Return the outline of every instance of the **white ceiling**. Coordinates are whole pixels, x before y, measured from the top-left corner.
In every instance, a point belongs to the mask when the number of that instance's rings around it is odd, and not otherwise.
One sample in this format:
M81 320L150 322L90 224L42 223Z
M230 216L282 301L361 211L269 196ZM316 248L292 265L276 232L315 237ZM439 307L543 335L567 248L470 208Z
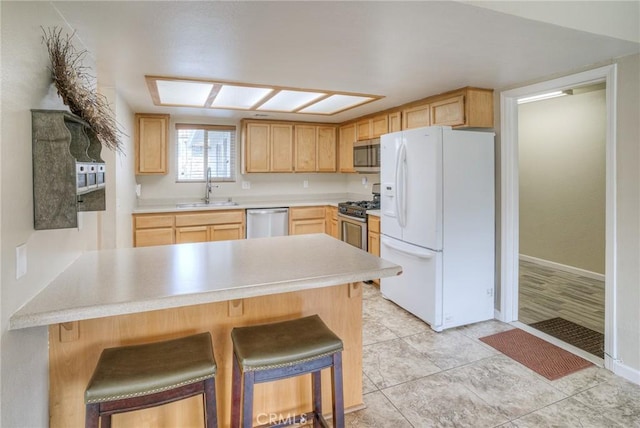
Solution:
M136 112L163 112L171 114L231 118L251 117L255 112L154 107L143 76L152 75L214 79L260 84L384 95L384 99L332 116L302 115L270 113L268 118L339 122L463 86L502 88L582 67L640 51L640 43L572 29L503 13L466 3L448 1L408 2L100 2L52 2L96 61L101 85L114 86Z

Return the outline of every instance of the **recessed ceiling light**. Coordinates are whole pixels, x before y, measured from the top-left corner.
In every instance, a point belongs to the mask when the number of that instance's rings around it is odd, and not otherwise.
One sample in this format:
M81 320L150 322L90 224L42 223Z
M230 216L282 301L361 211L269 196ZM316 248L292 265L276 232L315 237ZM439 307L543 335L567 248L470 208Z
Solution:
M274 90L270 88L265 88L241 86L236 86L226 85L221 87L217 95L210 106L216 108L243 109L249 109L255 106L260 101Z
M305 108L300 110L300 112L305 113L328 114L333 114L374 100L374 98L366 96L360 96L336 94L322 100Z
M286 90L282 90L270 98L257 108L259 110L264 110L288 112L294 111L326 95L325 93L315 92L310 92Z
M206 80L150 76L145 76L150 93L155 105L162 106L185 106L202 108L247 110L330 115L383 98L382 96L296 88Z

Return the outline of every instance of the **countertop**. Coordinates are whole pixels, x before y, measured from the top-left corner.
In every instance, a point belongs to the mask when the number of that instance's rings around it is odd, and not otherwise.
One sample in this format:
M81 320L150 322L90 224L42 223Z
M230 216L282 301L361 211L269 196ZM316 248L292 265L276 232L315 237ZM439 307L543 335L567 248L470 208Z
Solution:
M145 205L140 205L133 210L133 214L155 213L168 212L177 213L191 211L224 210L239 209L269 208L288 207L321 206L331 205L337 207L339 202L343 202L348 199L340 198L342 199L284 200L267 200L261 201L257 200L251 201L237 201L237 205L212 205L196 207L178 207L176 203L160 203Z
M9 318L11 330L94 318L119 315L310 289L397 275L401 273L402 268L324 234L315 234L267 238L94 251L84 253L41 292Z

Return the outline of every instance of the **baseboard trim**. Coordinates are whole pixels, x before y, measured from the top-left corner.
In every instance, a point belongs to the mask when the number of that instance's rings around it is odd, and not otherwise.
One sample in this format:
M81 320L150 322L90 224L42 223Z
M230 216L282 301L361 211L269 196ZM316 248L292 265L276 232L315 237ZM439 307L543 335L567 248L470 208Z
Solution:
M605 358L608 364L610 360L610 367L612 367L612 371L617 375L635 384L640 385L640 370L638 370L623 364L621 361L611 359L606 355Z
M566 272L587 277L593 279L602 281L604 283L605 279L605 275L575 267L554 262L547 260L534 257L522 254L519 254L519 260L525 261L537 264L543 266L552 268Z

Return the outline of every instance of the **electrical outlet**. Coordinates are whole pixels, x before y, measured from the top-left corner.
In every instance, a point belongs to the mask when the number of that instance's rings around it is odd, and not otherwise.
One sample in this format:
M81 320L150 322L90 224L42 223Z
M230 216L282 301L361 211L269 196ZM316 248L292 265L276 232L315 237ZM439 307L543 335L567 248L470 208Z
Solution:
M366 187L368 183L368 181L367 177L363 177L362 180L362 185Z
M304 188L308 188L309 186L309 182L308 180L304 180L303 182L303 186Z
M26 243L16 247L16 279L19 279L27 273L27 250Z
M494 293L493 289L490 288L486 290L486 293L488 297L492 297L493 295L493 291Z
M247 190L251 188L251 183L248 181L242 181L242 189Z

